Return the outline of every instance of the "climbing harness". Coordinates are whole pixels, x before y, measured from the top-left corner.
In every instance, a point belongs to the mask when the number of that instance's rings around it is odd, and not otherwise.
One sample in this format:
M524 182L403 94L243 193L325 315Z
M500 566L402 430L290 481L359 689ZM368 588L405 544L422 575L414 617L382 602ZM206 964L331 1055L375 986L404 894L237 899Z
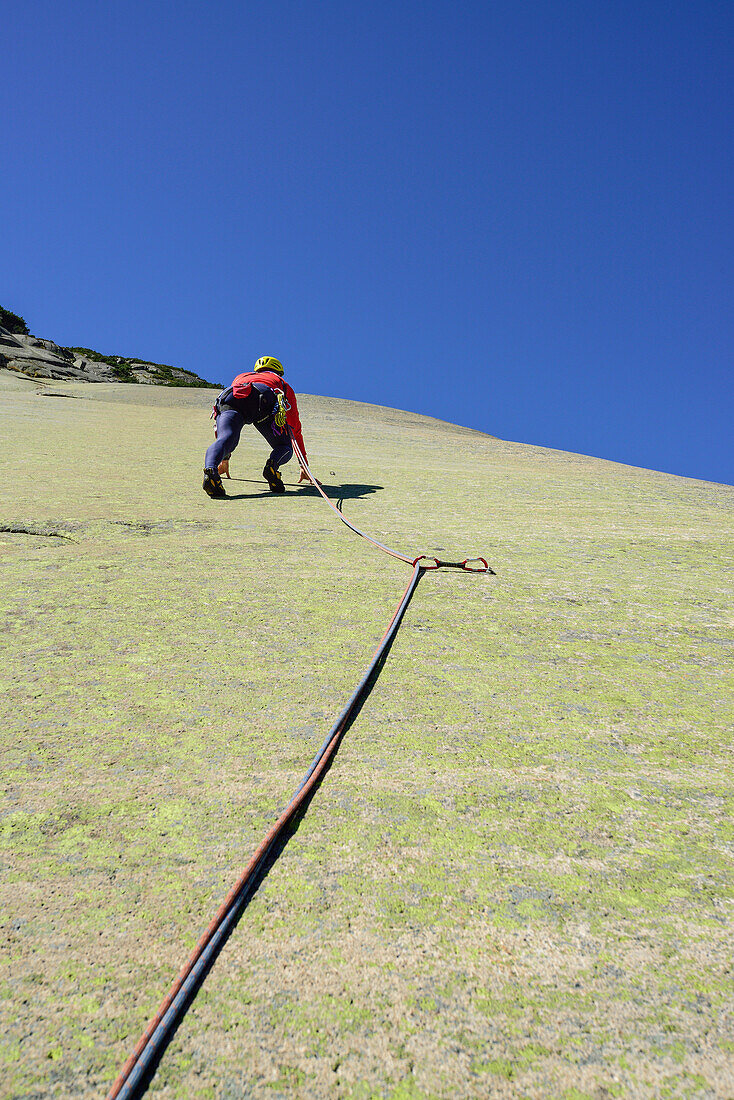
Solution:
M261 424L270 421L276 433L281 435L287 424L287 414L292 408L283 391L269 388L269 392L275 397L275 405L267 408L264 415L259 415L263 410L264 393L258 401L258 411L251 410L249 415L253 418L245 423ZM217 432L217 420L222 412L222 408L231 397L237 400L246 400L252 396L253 392L252 380L238 387L238 380L246 376L238 376L234 384L221 392L213 404L209 419L214 419L215 423L214 428L216 438ZM271 400L268 395L267 401ZM259 391L255 391L256 396Z
M304 806L332 759L356 709L367 693L371 678L386 655L416 588L425 572L445 568L495 575L485 559L481 557L451 563L425 554L414 558L389 548L356 527L329 499L311 472L289 428L297 459L325 501L347 527L388 554L412 566L411 578L367 669L352 695L330 730L289 802L260 844L205 931L125 1063L107 1096L107 1100L132 1100L150 1068L154 1066L171 1032L233 927L259 879L260 874L299 809Z

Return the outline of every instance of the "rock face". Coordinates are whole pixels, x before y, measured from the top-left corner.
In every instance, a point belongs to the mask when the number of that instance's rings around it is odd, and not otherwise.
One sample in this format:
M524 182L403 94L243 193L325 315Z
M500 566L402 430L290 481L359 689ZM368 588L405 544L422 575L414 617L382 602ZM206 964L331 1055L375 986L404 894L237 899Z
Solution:
M314 473L357 526L401 551L456 560L482 553L498 576L438 570L423 577L383 668L307 811L246 908L165 1055L147 1096L177 1100L512 1099L733 1100L731 670L734 489L499 439L394 409L299 394L299 408ZM101 1100L203 929L308 766L363 671L412 570L351 534L290 462L283 471L286 494L272 495L260 475L268 444L250 427L233 456L227 501L212 501L201 489L201 461L212 437L209 392L140 385L35 384L0 371L0 608L4 645L0 675L0 911L0 1100Z
M192 372L171 366L117 356L104 356L90 349L61 347L52 341L32 335L17 335L0 326L0 367L31 378L99 382L123 382L204 388L214 386Z

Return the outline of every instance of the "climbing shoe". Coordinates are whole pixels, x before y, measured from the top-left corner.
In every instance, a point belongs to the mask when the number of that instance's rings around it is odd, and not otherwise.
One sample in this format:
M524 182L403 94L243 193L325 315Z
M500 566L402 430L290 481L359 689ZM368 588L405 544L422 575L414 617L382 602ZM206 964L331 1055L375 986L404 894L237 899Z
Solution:
M207 467L204 471L203 489L211 498L220 499L228 497L217 469Z
M263 470L263 477L267 480L270 490L275 493L285 493L285 488L280 473L270 462L267 462Z

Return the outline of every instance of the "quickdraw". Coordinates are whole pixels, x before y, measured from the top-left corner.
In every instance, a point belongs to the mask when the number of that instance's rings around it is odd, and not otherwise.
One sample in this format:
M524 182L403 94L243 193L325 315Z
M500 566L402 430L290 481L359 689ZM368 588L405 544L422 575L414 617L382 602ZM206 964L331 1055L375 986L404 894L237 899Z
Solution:
M273 415L273 419L276 426L281 429L285 428L287 421L287 412L291 408L282 391L276 391L276 405Z
M460 569L468 572L479 573L485 573L491 575L496 575L495 571L490 567L485 559L481 557L470 559L465 559L459 562L451 562L432 557L422 555L414 559L413 565L416 565L423 561L426 562L432 562L434 564L425 564L420 567L426 570L435 570L441 568L447 568ZM482 563L477 567L473 565L474 562Z

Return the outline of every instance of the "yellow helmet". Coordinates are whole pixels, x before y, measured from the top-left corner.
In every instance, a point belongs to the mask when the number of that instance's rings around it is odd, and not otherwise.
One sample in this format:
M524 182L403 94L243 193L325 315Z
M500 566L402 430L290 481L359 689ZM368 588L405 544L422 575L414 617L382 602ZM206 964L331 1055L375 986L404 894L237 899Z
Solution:
M259 358L253 368L254 372L265 371L273 371L282 377L284 374L284 369L280 361L273 357L267 356Z

